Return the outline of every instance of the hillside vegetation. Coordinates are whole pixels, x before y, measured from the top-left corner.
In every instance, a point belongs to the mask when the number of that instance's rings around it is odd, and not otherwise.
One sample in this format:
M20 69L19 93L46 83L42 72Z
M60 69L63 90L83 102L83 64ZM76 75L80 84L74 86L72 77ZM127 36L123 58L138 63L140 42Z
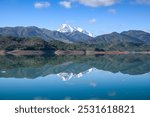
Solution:
M12 51L13 50L35 50L48 51L65 50L92 50L93 48L94 47L90 47L90 45L79 43L65 43L60 41L54 40L46 41L39 38L34 37L30 38L22 38L9 36L5 37L4 36L0 36L0 50Z

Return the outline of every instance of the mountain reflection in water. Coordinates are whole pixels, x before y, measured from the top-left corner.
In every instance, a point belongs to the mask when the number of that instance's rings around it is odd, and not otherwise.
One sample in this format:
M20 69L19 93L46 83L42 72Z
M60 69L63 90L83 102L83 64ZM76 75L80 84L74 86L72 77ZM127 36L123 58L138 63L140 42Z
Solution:
M120 72L124 74L135 75L144 74L149 72L150 70L150 55L105 55L97 57L93 56L1 56L0 59L0 77L11 78L11 77L18 78L28 78L33 79L42 76L46 76L52 74L67 73L72 74L76 74L80 75L80 73L84 72L91 69L91 68L95 68L101 70L108 71L114 73Z
M150 55L114 55L92 56L12 56L0 56L0 99L150 99ZM33 78L35 80L29 80Z

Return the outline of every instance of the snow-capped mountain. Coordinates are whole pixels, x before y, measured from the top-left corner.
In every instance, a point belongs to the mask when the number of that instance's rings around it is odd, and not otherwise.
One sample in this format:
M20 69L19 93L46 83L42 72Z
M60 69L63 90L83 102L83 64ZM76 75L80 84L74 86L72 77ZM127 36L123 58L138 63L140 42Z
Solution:
M73 78L80 78L87 74L96 70L98 69L94 68L91 68L87 70L87 71L76 74L70 73L60 73L56 75L59 76L62 80L63 81L67 81Z
M62 24L58 30L56 30L62 33L72 33L77 31L81 33L85 34L91 37L93 37L93 34L79 27L73 27L67 24Z

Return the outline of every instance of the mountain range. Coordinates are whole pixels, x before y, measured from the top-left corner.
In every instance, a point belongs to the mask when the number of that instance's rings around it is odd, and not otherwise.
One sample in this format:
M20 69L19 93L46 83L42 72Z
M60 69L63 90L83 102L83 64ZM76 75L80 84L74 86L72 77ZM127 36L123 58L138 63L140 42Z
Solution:
M46 40L44 41L54 40L58 40L66 43L79 42L84 42L88 40L92 39L92 34L80 28L71 27L71 26L66 24L62 24L62 26L57 31L47 30L49 29L39 28L34 26L24 27L8 27L0 28L0 35L5 36L23 37L27 38L32 37L36 37Z
M0 28L0 35L2 39L1 39L2 41L3 37L13 37L25 39L35 38L40 39L46 42L54 41L58 41L61 43L75 45L80 43L82 45L88 45L88 47L93 47L94 49L97 48L97 50L119 50L123 50L136 51L134 50L141 51L150 51L150 33L138 30L132 30L126 31L119 33L115 32L108 34L101 35L94 37L93 34L81 28L77 27L73 27L69 25L63 23L59 29L54 31L42 28L34 27L36 26L24 27L6 27Z

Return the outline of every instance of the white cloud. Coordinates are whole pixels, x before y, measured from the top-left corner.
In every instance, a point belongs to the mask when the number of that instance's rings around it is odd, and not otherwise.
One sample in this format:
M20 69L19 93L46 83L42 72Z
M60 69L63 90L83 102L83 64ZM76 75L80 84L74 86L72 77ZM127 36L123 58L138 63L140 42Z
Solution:
M97 20L94 18L92 19L91 20L90 18L89 23L93 24L96 23Z
M110 6L115 4L120 0L73 0L79 2L81 4L86 5L84 6L95 7L106 6Z
M146 4L150 5L150 0L135 0L136 3L141 4Z
M66 8L71 8L71 2L67 1L62 1L60 2L58 3Z
M117 11L115 10L117 9L108 9L108 13L115 15Z
M46 8L50 6L50 3L48 2L36 2L34 5L35 8Z

